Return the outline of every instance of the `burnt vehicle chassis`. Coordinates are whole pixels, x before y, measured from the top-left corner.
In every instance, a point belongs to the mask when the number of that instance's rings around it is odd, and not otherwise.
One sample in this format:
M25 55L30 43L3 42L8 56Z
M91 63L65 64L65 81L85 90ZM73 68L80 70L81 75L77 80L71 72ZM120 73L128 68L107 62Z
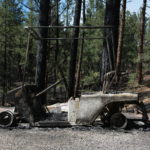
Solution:
M41 127L63 127L81 125L93 125L94 122L100 117L101 122L106 126L110 126L116 128L124 128L126 127L128 122L126 116L121 113L121 109L118 109L124 106L126 104L137 104L140 109L141 109L142 115L142 120L146 123L144 124L149 124L149 120L144 104L139 102L138 98L138 94L125 93L113 94L104 94L100 92L88 95L81 95L81 97L76 99L70 98L67 103L67 110L68 108L67 117L66 121L60 118L60 120L51 120L50 116L52 115L47 107L48 106L37 107L38 103L36 103L37 99L36 98L37 93L36 92L36 88L33 84L32 86L26 85L21 90L16 93L16 97L17 97L15 104L15 109L14 111L10 111L9 109L0 113L0 127L5 127L16 126L21 122L25 122L29 123L32 127L36 126ZM43 114L39 114L39 109L43 108L41 109L43 109ZM116 109L112 108L112 103L115 108ZM22 94L17 94L20 93Z

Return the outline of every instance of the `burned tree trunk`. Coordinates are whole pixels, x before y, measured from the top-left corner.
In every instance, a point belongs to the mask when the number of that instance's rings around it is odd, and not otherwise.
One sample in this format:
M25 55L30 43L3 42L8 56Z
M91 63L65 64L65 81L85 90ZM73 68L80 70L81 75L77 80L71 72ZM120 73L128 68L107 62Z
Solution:
M101 86L103 83L104 75L108 72L114 70L115 66L116 58L116 54L118 43L118 35L119 25L120 7L120 0L107 0L106 3L105 15L104 22L105 25L109 25L112 26L112 29L105 29L104 34L104 38L112 32L112 37L110 36L104 40L103 45L102 59L101 70L101 76L100 80Z
M56 2L56 26L59 26L59 0L56 0L55 4ZM58 60L59 46L59 40L56 40L56 44L55 57L55 64L59 63L56 61L58 61L57 58ZM57 80L57 68L55 65L54 73L55 83ZM59 30L57 27L56 32L56 37L59 38ZM56 97L56 87L54 87L54 97Z
M77 52L78 44L78 39L74 39L77 38L78 38L79 34L79 28L75 28L73 32L73 38L74 38L72 42L71 53L70 59L69 70L68 85L68 97L70 97L74 96L75 86L75 81L76 65ZM82 0L79 0L77 1L76 2L75 15L74 20L74 26L78 26L80 25L80 21L81 11Z
M141 17L141 21L140 32L140 39L139 44L138 57L137 72L138 80L138 84L141 84L143 79L142 70L142 61L143 57L142 59L143 53L143 46L144 42L145 28L145 20L146 16L145 18L146 10L147 0L143 0L143 5Z
M7 27L7 18L6 20L7 16L6 6L7 7L6 2L5 1L5 19L4 17L5 21L5 26L4 31L5 29L4 40L5 38L4 45L4 59L3 57L4 61L4 66L3 70L4 68L3 75L3 91L2 102L2 106L6 105L5 104L5 100L7 91L7 29L6 31Z
M39 35L41 39L39 40L37 56L36 74L36 75L35 79L38 90L38 92L43 91L41 90L45 89L46 85L45 81L46 75L46 64L47 48L47 40L43 40L43 38L47 38L48 34L48 28L39 28ZM48 0L40 0L40 4L39 21L39 25L42 26L48 26L49 7L50 1ZM42 104L45 104L46 102L46 94L44 94L38 97L38 101L41 101Z
M82 37L83 38L81 42L81 48L79 53L79 57L77 65L76 78L75 82L76 80L75 85L75 90L74 95L75 93L74 97L78 97L79 96L79 92L78 92L80 85L80 75L82 62L83 56L84 45L85 41L84 42L85 32L83 32ZM85 25L86 18L85 15L85 8L86 0L83 0L83 12L82 10L83 14L82 13L83 17L83 25Z
M122 9L121 19L120 26L119 35L118 46L117 51L116 66L116 70L115 68L116 72L116 81L120 80L119 79L119 75L121 64L121 57L123 45L124 32L125 24L126 10L126 0L123 0Z
M2 102L2 106L6 105L5 104L5 100L7 91L7 46L6 42L7 44L6 39L6 32L5 35L5 42L4 55L4 66L3 79L3 91Z
M105 74L103 83L103 87L102 91L105 93L107 93L110 88L111 88L112 84L116 83L114 84L118 83L120 74L121 58L122 51L123 45L124 32L125 24L126 8L126 0L123 0L122 9L121 18L119 31L118 46L117 51L116 62L116 66L115 71L111 71Z

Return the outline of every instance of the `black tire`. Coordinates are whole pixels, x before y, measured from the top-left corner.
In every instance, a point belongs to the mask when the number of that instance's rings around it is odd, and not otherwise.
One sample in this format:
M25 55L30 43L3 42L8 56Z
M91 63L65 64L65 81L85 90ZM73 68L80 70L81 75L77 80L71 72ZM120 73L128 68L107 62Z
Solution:
M107 108L106 106L100 114L100 118L102 122L105 126L110 126L110 121L111 115L108 109Z
M114 113L111 117L110 119L110 123L111 127L116 128L118 128L125 129L127 125L127 119L123 114L118 112L119 113Z
M0 127L4 127L2 128L6 127L9 127L13 125L15 121L15 117L13 113L10 111L3 111L5 112L1 112L0 115Z

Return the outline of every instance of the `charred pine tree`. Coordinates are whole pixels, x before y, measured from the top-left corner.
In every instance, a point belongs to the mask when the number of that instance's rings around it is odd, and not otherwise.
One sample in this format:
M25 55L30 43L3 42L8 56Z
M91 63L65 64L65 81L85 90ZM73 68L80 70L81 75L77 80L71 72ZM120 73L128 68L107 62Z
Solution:
M143 64L142 66L143 48L144 41L145 29L145 24L146 16L145 18L146 10L147 0L143 0L143 4L141 16L141 20L140 33L139 50L138 48L138 59L137 70L138 84L141 84L143 79L142 68Z
M7 44L6 39L7 41L6 36L6 32L5 35L5 40L4 53L4 67L3 80L3 93L2 102L2 106L6 105L5 104L5 100L7 91Z
M67 0L67 8L66 21L66 26L70 25L69 24L69 10L70 0Z
M115 69L116 55L118 44L118 37L119 25L120 7L121 0L106 0L106 7L105 12L104 25L107 25L112 26L112 29L109 28L105 29L104 34L104 38L107 37L105 41L104 39L103 46L102 58L101 69L101 76L100 81L101 85L103 84L104 76L107 73ZM112 36L106 37L111 34L112 32Z
M5 100L7 91L7 35L6 31L7 33L6 27L7 29L7 13L6 8L7 6L6 1L4 6L5 8L5 19L4 17L5 21L5 25L4 30L5 30L4 39L5 39L4 44L4 64L3 79L3 91L2 102L2 106L6 105L5 104Z
M80 83L80 78L81 68L83 56L84 45L84 41L85 33L84 30L82 36L81 48L79 53L79 57L77 67L76 78L75 82L76 80L75 85L75 90L74 95L75 93L74 97L75 97L79 96L78 89L79 91ZM83 24L84 26L86 21L85 12L85 8L86 0L83 0L83 12L82 10L83 14Z
M121 17L120 26L119 33L118 46L117 50L116 65L116 70L115 68L116 72L116 81L120 80L119 79L119 73L120 75L119 71L120 73L121 61L121 57L123 45L124 32L125 26L126 11L126 0L123 0L122 8Z
M47 40L42 39L45 38L47 38L48 34L48 28L39 28L39 33L40 39L38 45L37 58L36 71L36 75L35 80L38 91L39 92L45 89L46 85L46 68L47 50ZM48 26L49 12L50 4L50 0L40 0L40 4L39 21L39 26ZM46 94L42 94L42 95L38 97L38 101L42 103L40 104L45 104L46 102Z
M75 39L79 37L79 28L75 28L73 32L73 39L71 47L71 53L70 60L69 69L68 84L68 96L69 98L74 96L75 94L74 95L75 89L75 81L76 65L77 54L78 44L78 39ZM79 1L76 1L75 11L74 22L74 26L79 26L80 24L81 8L82 4L82 0L77 0Z
M57 62L59 50L59 40L57 39L56 42L55 57L54 55L55 59L54 61L55 61L54 76L54 80L56 83L57 79L57 67L56 67L58 62ZM59 1L61 0L55 0L55 6L56 10L55 11L56 15L56 19L55 24L57 26L59 26ZM60 29L56 28L56 38L58 38L59 38L59 30ZM54 88L54 93L53 94L55 98L56 96L56 85Z

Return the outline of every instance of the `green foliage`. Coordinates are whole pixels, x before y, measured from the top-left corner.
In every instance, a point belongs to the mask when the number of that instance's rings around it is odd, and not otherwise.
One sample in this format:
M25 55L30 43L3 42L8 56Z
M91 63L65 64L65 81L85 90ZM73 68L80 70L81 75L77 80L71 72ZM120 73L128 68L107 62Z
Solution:
M126 69L131 70L136 67L137 53L138 40L139 34L139 18L137 14L135 13L131 13L128 11L127 10L126 16L125 33L124 40L124 44L122 58L122 65L123 71L128 70Z
M99 84L99 72L97 72L91 71L90 74L86 75L81 82L81 85L83 89L90 90L99 90L98 86Z
M24 64L26 47L27 39L27 32L25 32L24 27L25 25L30 26L34 26L38 25L38 12L37 1L15 0L0 0L0 26L1 24L0 33L0 84L2 87L2 82L4 78L4 74L7 76L7 85L11 87L14 83L22 80L22 76ZM103 40L85 40L84 45L83 58L81 74L81 89L99 89L99 83L101 55L103 47ZM139 38L139 29L140 23L139 18L139 14L133 13L127 11L126 16L126 22L123 52L122 55L122 67L121 67L123 71L127 70L132 72L136 70L138 44ZM104 24L104 19L105 3L101 0L86 0L86 21L85 26L99 26ZM74 1L71 0L59 1L59 26L72 25L74 17ZM70 52L71 40L59 40L59 49L57 58L57 62L61 68L66 78L68 74L68 64L70 57ZM51 76L55 70L56 63L55 59L57 47L56 45L57 41L53 40L48 42L47 71L48 81L50 82L54 79ZM36 61L37 41L31 38L29 52L29 58L27 70L27 81L31 80L33 83L35 73ZM147 18L144 51L143 57L145 69L150 67L150 18ZM56 18L57 14L56 3L57 1L53 0L51 4L52 4L52 8L50 16L50 25L56 25ZM85 30L85 37L103 37L103 31L98 29L93 29L89 30ZM59 36L68 38L72 37L72 29L59 29ZM49 37L56 37L56 29L49 31ZM5 48L7 53L6 58L7 69L5 73L4 68L5 62L4 58L5 56ZM22 4L17 2L23 2L31 9L27 9ZM80 51L82 43L79 40L78 52ZM83 25L83 15L81 15L81 25ZM57 77L60 78L60 74L57 68ZM130 79L132 85L133 78L134 78L131 74ZM80 37L82 37L83 30L80 30Z
M38 13L36 12L32 9L28 11L27 14L26 23L28 26L32 26L37 25L38 19ZM34 1L28 1L28 3L27 3L29 8L36 8L36 3L35 5Z
M11 86L12 80L16 80L17 79L17 75L16 72L18 72L18 66L21 60L22 50L22 45L24 40L23 36L24 37L22 30L23 29L24 15L22 11L22 9L19 5L15 0L2 0L0 4L0 22L1 26L0 31L1 46L0 51L2 58L0 62L1 66L0 70L4 73L1 74L1 80L4 80L3 77L6 76L7 83L6 81L7 86ZM2 69L5 68L5 71Z
M90 86L92 85L94 86L90 88L95 88L95 86L96 85L98 88L99 81L99 77L100 75L98 73L100 69L100 63L101 55L103 44L103 40L99 39L94 39L96 40L86 40L84 46L84 53L82 69L82 80L84 80L80 82L84 83L81 85L84 87L87 87L88 82ZM102 1L98 1L90 0L87 7L86 20L85 26L99 26L103 25L104 11L104 5ZM86 37L91 37L96 38L103 37L103 30L101 29L89 29L91 30L86 30ZM94 84L91 84L91 81L94 81L94 79L95 81L95 85ZM96 76L97 74L97 79L95 80L95 74ZM88 80L92 80L90 81ZM85 86L84 85L85 83Z
M138 84L136 78L137 76L135 72L134 73L130 73L129 76L128 85L127 83L128 86L126 87L133 87L131 88L136 87L138 86Z

